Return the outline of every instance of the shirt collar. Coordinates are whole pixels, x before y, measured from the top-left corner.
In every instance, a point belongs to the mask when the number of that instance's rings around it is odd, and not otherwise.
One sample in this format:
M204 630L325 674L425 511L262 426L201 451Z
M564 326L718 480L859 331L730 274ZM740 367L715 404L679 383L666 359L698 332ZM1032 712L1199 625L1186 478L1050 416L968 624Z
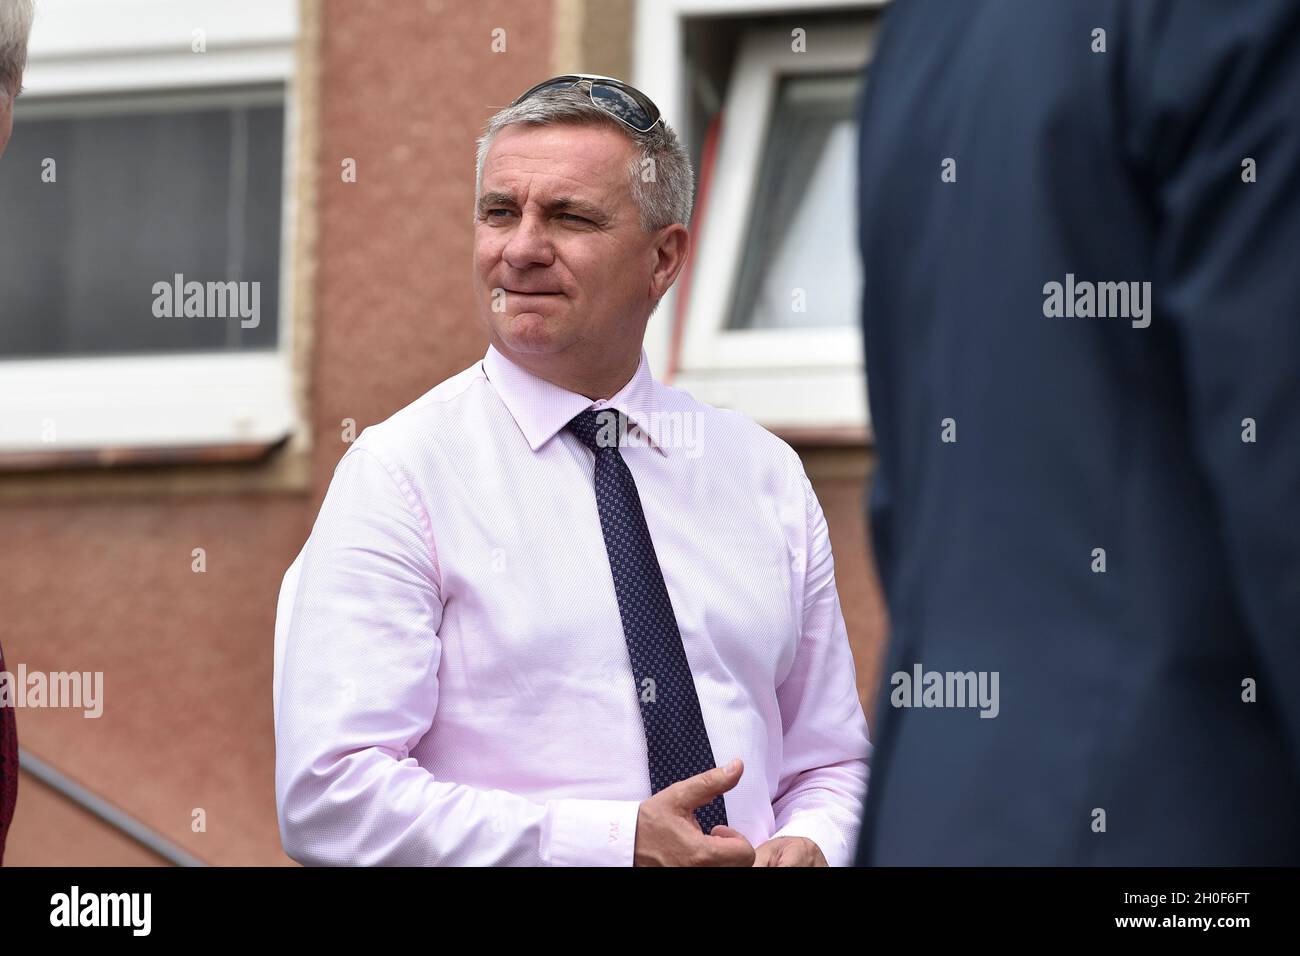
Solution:
M638 367L631 379L611 399L594 401L585 396L571 392L538 376L515 363L490 344L482 363L485 375L510 412L532 449L536 451L578 414L589 408L616 408L639 428L643 438L663 456L668 453L660 443L651 414L663 406L662 386L652 377L646 350L642 346Z

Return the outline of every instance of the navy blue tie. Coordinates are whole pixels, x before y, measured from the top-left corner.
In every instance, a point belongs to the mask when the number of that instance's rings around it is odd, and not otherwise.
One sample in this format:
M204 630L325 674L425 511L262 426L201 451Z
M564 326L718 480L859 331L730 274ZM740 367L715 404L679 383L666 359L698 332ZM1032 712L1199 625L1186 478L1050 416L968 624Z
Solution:
M621 436L626 435L626 417L612 409L589 409L574 417L566 427L595 453L595 496L638 697L646 740L652 794L716 766L703 719L695 685L633 477L617 446ZM722 794L694 812L705 834L715 825L728 823Z

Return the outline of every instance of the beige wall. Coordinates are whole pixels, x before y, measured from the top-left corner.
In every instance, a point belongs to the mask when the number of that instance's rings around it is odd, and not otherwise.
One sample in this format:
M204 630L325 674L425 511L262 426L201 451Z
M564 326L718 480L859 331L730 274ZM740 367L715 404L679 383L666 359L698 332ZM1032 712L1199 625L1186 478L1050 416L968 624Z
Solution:
M270 678L275 602L281 575L305 539L343 445L340 421L352 417L360 429L383 418L480 357L487 343L475 319L469 284L474 139L489 114L562 61L592 59L605 71L627 52L607 37L608 21L574 15L569 0L550 3L324 0L316 85L307 91L319 152L306 172L315 174L314 215L308 215L311 349L303 356L311 437L301 481L266 480L276 464L222 471L229 479L205 490L201 467L81 477L35 476L0 478L0 607L7 609L1 638L10 668L105 672L105 712L97 721L63 710L20 710L17 715L22 746L206 862L228 865L283 864L274 805ZM808 450L805 458L828 517L842 599L866 700L875 692L882 621L869 579L860 507L866 450ZM162 862L24 773L5 862L11 865L137 865ZM495 26L507 29L508 53L492 54L489 35ZM345 185L338 174L344 156L357 160L358 182ZM207 572L191 572L191 550L205 548ZM206 812L206 833L191 832L191 818L197 807Z

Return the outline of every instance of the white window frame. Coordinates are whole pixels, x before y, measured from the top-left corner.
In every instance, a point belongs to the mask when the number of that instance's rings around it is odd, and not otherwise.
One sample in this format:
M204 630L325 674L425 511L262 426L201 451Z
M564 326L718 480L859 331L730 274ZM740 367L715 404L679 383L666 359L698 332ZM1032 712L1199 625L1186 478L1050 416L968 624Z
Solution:
M11 454L275 444L304 426L294 400L292 365L296 156L296 46L299 27L297 0L224 0L219 4L197 0L40 0L18 112L29 98L37 107L44 98L186 90L218 93L224 88L273 83L284 85L284 134L277 346L276 351L0 359L0 453ZM194 52L195 30L202 30L206 52ZM35 183L39 172L2 169L0 175L29 175Z
M638 0L634 82L660 104L669 123L684 137L703 134L685 124L687 68L683 38L686 18L707 15L795 15L801 12L863 12L862 22L829 32L810 30L810 52L793 54L788 28L750 27L738 48L729 85L707 206L696 225L694 258L677 371L673 382L707 403L738 410L776 430L823 429L867 430L869 426L865 397L862 339L858 318L843 327L775 329L726 329L749 226L754 194L781 74L863 71L874 49L875 21L865 15L882 5L880 0L832 0L796 4L776 0ZM656 368L665 370L669 362L678 291L675 287L652 318L645 347Z

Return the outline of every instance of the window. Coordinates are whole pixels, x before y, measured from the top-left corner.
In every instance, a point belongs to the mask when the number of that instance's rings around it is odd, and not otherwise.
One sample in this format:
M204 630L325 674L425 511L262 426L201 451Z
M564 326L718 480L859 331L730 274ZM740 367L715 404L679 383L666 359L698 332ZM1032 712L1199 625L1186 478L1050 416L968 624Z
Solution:
M788 6L759 0L668 0L667 6L639 5L638 76L696 155L700 186L693 229L695 248L689 272L654 318L647 345L660 368L674 369L673 382L711 404L738 409L773 430L790 433L814 431L863 436L869 428L860 330L861 272L857 242L856 108L874 39L873 3L812 3L805 13L788 14ZM665 44L676 50L667 67L677 75L663 82Z
M854 217L846 214L855 193L855 124L853 114L859 82L858 75L783 76L777 93L765 144L728 329L840 326L851 324L857 318L861 268L855 246ZM802 302L792 303L792 289L802 295Z
M290 355L292 192L295 5L291 0L233 0L218 6L186 0L42 0L11 144L0 168L0 203L6 224L0 232L0 287L4 288L0 347L0 452L11 454L231 447L268 448L295 430Z
M260 290L278 288L283 110L282 89L261 94L233 93L204 98L191 95L34 105L24 112L21 129L5 162L27 175L0 177L0 208L4 209L7 228L0 231L0 277L8 320L0 328L0 355L23 358L276 348L276 296L261 301ZM258 315L229 323L179 313L162 322L152 308L156 281L172 285L176 276L259 282ZM41 170L44 156L54 160L55 188L34 188L30 171Z

